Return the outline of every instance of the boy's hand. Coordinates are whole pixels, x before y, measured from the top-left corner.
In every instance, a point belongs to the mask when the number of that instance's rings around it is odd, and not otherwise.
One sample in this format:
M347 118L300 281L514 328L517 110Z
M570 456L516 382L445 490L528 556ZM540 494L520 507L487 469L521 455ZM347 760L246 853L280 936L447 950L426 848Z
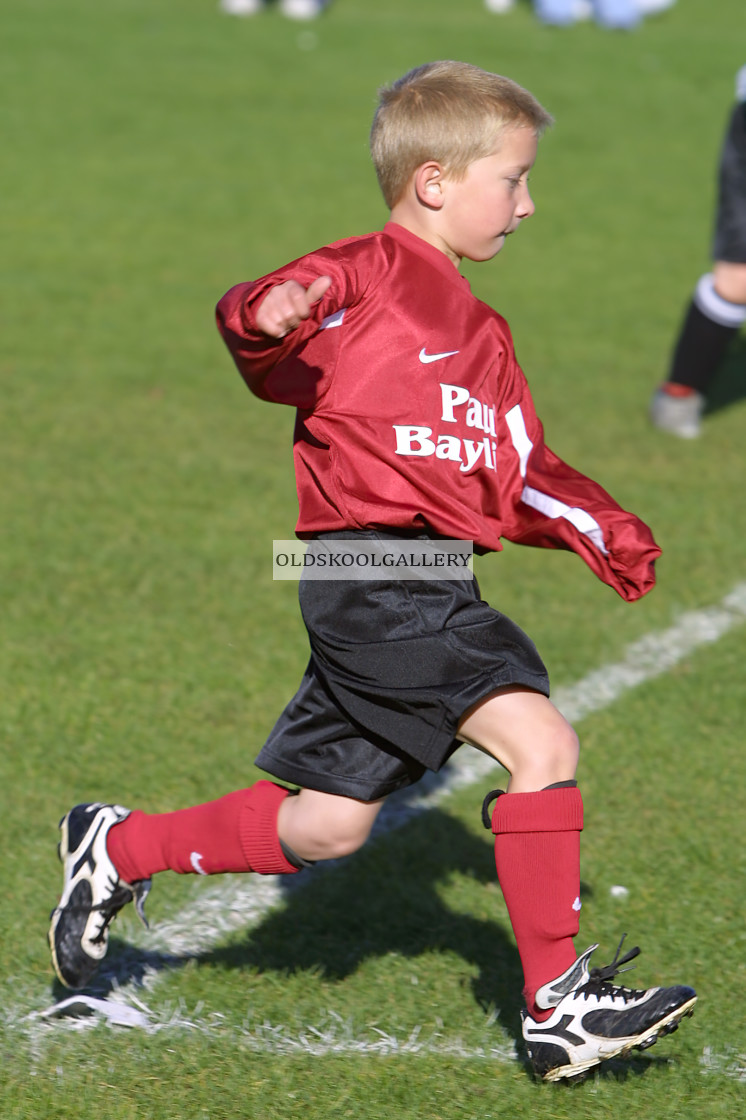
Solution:
M313 305L321 299L331 285L331 277L321 276L314 280L306 290L298 281L291 280L272 287L255 312L256 327L263 333L271 337L279 339L298 327L301 322L310 316Z

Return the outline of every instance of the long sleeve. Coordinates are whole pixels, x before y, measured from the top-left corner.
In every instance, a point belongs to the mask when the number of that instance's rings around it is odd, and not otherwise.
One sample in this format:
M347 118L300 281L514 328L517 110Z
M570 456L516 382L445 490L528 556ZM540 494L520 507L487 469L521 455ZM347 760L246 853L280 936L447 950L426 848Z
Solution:
M336 325L339 316L361 299L366 289L359 274L354 253L344 253L345 241L334 246L322 248L283 267L259 280L235 285L223 296L216 308L217 326L243 379L254 394L262 399L306 409L313 407L332 371L297 359L311 339L322 331ZM271 338L256 328L255 310L272 287L292 279L307 288L315 279L325 275L331 276L332 283L325 295L312 309L311 317L281 339ZM386 261L382 258L380 274L384 277Z
M501 511L502 536L515 543L575 551L599 578L627 601L634 601L649 591L655 583L654 564L661 551L647 526L635 515L624 510L600 485L568 465L545 445L543 429L526 386L519 402L509 409L502 418L505 428L501 460L503 503Z

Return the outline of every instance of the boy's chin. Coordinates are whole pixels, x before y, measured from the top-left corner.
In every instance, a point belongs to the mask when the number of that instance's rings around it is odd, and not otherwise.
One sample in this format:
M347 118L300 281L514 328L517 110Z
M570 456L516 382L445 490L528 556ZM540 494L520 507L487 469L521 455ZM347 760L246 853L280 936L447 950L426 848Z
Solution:
M501 252L506 240L506 234L501 234L490 243L477 253L469 257L470 260L477 262L485 262L493 259Z

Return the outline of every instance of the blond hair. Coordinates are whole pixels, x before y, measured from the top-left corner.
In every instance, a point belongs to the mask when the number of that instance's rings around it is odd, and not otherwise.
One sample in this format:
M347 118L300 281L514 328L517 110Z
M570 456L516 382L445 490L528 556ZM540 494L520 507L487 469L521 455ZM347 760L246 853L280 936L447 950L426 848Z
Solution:
M371 154L383 195L390 209L398 202L416 168L431 159L441 163L452 178L463 178L469 163L495 152L504 133L512 128L529 127L539 136L552 122L552 117L529 92L510 79L462 62L437 60L414 69L379 91L379 101L370 133Z

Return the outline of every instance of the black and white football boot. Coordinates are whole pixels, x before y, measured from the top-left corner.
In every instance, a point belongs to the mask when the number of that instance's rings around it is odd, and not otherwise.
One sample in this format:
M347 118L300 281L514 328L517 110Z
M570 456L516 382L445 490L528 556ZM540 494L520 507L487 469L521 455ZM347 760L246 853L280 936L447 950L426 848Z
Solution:
M693 989L684 985L637 990L614 984L612 979L641 951L635 947L619 960L623 937L611 964L601 968L589 968L589 958L598 946L594 944L560 976L539 989L534 998L541 1009L555 1008L550 1018L537 1022L527 1011L523 1011L523 1034L534 1071L544 1081L581 1078L593 1067L610 1058L625 1055L634 1049L644 1050L660 1037L675 1031L683 1017L691 1015L697 996Z
M130 811L117 805L93 803L75 806L60 821L61 839L58 850L64 869L63 891L59 904L52 912L48 938L55 972L66 988L79 989L88 985L98 969L107 951L110 922L127 902L134 901L137 913L147 928L144 905L152 880L146 879L130 884L121 880L107 852L106 839L111 827L126 819Z

